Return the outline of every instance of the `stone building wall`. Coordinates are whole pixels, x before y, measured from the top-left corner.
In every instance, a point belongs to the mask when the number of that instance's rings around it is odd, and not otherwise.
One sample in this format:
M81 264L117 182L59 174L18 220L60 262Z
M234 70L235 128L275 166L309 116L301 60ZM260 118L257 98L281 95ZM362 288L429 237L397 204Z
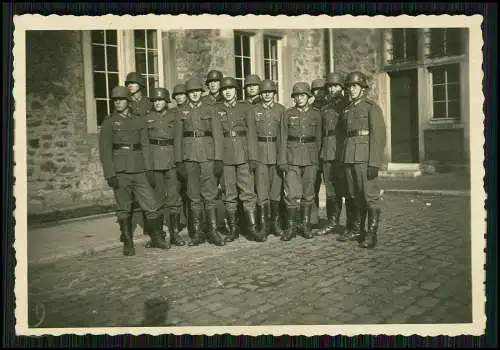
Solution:
M27 173L28 187L28 214L37 214L88 205L112 203L112 193L104 182L97 147L97 135L87 135L81 31L28 31L26 35L26 55L27 59L26 76Z

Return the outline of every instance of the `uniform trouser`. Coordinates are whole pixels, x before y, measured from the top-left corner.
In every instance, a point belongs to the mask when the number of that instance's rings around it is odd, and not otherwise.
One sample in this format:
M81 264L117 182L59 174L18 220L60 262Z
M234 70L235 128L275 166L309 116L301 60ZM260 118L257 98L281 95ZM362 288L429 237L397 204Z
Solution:
M200 162L202 163L186 161L187 183L187 193L190 203L190 208L196 211L200 210L204 207L207 209L211 209L215 207L217 195L217 182L214 173L214 162L212 161Z
M255 173L255 178L257 199L257 203L261 206L270 201L280 201L281 197L282 178L278 172L277 164L265 164L258 161L257 167Z
M317 207L319 208L319 193L321 188L322 178L322 171L321 171L318 169L315 182L314 188L315 194L315 198L314 200Z
M255 210L256 196L254 189L254 176L249 167L249 163L244 163L239 165L224 165L224 196L223 200L227 210L230 211L236 211L238 204L238 197L242 204L245 210Z
M180 213L182 205L181 190L181 184L178 178L177 170L176 168L172 168L167 170L155 170L156 184L155 192L157 199L158 204L165 209L165 214L172 213ZM164 216L168 218L168 215Z
M323 177L325 185L326 197L329 198L340 198L344 196L346 191L345 187L345 178L344 174L343 163L335 160L331 161L323 161Z
M360 208L367 208L380 209L381 203L380 187L378 177L369 181L367 178L367 171L368 165L365 163L359 163L357 164L344 164L346 185L347 185L347 196L355 200L356 205Z
M131 210L134 200L138 203L142 211L144 212L147 219L156 219L159 215L160 206L156 200L155 193L148 181L145 172L141 172L139 173L117 173L119 188L114 190L114 194L117 205L117 216L119 220L128 218L131 214Z
M315 184L318 168L317 163L312 165L302 166L290 165L285 177L284 185L285 197L285 203L287 207L293 208L297 208L302 204L308 205L313 203L315 196Z

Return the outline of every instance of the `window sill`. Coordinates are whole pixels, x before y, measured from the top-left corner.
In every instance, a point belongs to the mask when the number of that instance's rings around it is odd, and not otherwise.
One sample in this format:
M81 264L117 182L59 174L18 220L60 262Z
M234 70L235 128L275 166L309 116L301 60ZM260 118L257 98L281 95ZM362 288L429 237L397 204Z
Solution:
M464 127L463 123L462 123L456 119L452 118L443 118L435 119L431 117L430 118L426 129L432 129L430 130L437 129L463 129Z

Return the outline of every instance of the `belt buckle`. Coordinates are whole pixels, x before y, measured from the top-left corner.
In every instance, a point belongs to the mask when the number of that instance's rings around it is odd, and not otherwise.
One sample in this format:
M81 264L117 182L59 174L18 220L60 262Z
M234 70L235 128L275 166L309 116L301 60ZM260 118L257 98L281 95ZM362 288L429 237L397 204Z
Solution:
M299 137L299 141L300 143L304 143L304 140L305 136L303 135Z
M126 150L130 150L131 148L131 146L122 146L121 148Z
M369 131L367 130L360 130L359 134L361 135L359 136L367 136L369 135Z
M201 132L198 130L194 130L193 135L198 138L199 137L201 137Z
M231 137L236 137L237 136L236 131L232 130L231 131L230 135L231 133Z

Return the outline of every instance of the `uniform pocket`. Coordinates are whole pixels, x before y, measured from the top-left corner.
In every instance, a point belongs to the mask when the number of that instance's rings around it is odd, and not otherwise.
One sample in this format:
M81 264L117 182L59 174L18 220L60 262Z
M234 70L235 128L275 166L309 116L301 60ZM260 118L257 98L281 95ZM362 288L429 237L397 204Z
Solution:
M359 143L359 142L355 144L354 161L368 161L369 151L369 144L366 142Z

